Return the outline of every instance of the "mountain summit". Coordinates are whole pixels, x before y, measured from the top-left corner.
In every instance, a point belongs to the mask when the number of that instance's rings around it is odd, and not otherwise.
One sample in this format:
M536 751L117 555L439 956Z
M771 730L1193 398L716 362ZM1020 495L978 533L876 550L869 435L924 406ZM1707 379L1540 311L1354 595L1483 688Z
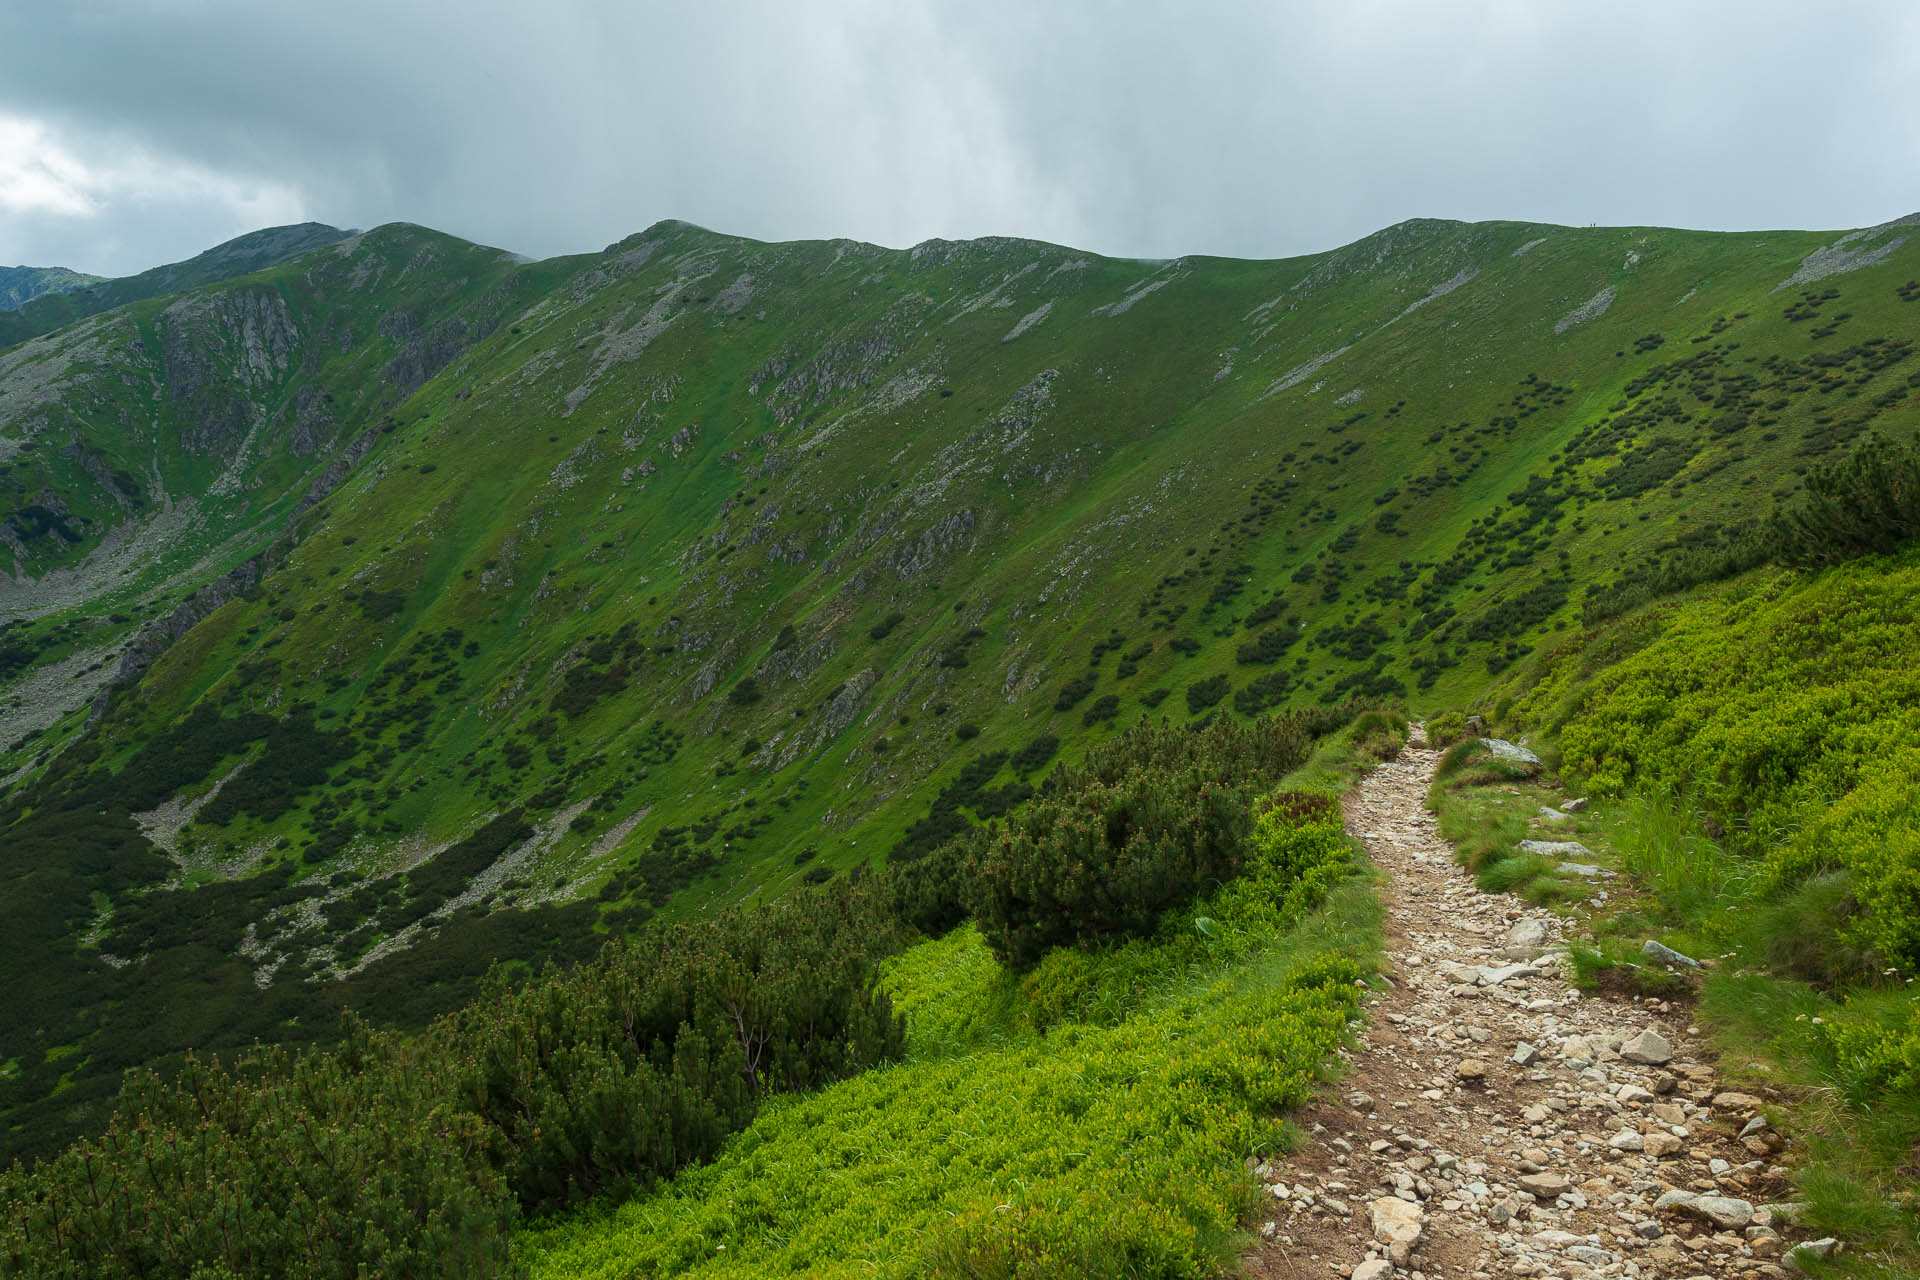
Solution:
M23 266L0 267L0 311L16 309L35 298L48 294L69 292L100 281L104 278L78 272L62 267L33 267Z

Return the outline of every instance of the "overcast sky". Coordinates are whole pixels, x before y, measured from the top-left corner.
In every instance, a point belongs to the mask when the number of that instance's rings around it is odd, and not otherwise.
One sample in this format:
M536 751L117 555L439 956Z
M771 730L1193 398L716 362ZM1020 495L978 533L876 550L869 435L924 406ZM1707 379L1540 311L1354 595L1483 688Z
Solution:
M128 274L264 225L312 219L350 227L406 219L535 256L596 249L667 216L764 239L849 236L901 247L933 236L1026 235L1125 256L1281 256L1326 249L1410 216L1726 228L1862 226L1920 210L1920 2L1572 0L1077 3L1064 0L688 0L418 0L15 0L0 7L0 261Z

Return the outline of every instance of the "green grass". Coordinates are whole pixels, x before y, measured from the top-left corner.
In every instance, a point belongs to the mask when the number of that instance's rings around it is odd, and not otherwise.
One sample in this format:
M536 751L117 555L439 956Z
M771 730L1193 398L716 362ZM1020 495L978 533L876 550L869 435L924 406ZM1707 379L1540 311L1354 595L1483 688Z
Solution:
M1253 1188L1245 1163L1293 1142L1282 1116L1325 1078L1356 1010L1358 981L1376 969L1381 913L1362 873L1336 881L1319 907L1302 911L1260 862L1248 876L1168 921L1157 938L1094 951L1058 950L1026 977L1002 971L971 924L911 949L888 966L886 982L909 1026L909 1061L769 1108L712 1163L622 1204L524 1231L515 1250L536 1276L702 1275L1213 1276L1232 1259ZM1337 827L1307 828L1287 838L1314 841L1332 857L1354 856Z
M1447 748L1428 793L1428 806L1437 814L1439 833L1453 845L1457 862L1474 874L1477 886L1486 893L1515 892L1540 905L1580 901L1589 891L1581 879L1558 872L1558 862L1518 850L1521 840L1577 840L1585 820L1551 826L1540 825L1534 815L1560 798L1558 791L1538 782L1534 769L1491 757L1478 739L1464 739Z
M1740 858L1704 835L1702 814L1679 798L1640 793L1624 801L1611 842L1621 867L1678 919L1699 919L1755 899L1760 873L1751 860Z

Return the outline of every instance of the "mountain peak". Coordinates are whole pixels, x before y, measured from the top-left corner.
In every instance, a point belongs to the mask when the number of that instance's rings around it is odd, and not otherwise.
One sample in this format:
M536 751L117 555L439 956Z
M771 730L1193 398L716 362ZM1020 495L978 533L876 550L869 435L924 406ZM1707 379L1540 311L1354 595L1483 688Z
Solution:
M98 282L103 278L61 267L35 267L24 265L0 268L0 310L13 310L40 296L67 292Z

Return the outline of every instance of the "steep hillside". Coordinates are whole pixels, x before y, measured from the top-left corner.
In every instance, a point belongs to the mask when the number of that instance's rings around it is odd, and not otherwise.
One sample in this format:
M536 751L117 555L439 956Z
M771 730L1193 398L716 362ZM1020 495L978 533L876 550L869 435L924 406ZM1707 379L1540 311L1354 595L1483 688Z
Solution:
M33 1008L0 1046L20 1146L90 1123L120 1066L200 1045L310 1035L346 999L386 1021L412 1022L463 997L492 958L570 955L661 910L688 915L927 847L1024 794L1050 762L1136 723L1366 698L1461 703L1546 636L1703 554L1718 554L1805 469L1873 427L1910 430L1920 369L1920 253L1900 223L1843 236L1409 222L1327 255L1277 262L1121 262L1027 241L758 244L666 222L592 257L529 265L414 228L382 228L253 277L113 312L0 354L0 488L13 504L5 650L16 717L90 665L122 692L6 735L5 975L35 974ZM188 586L244 564L244 573L181 607Z
M9 570L0 605L0 678L30 674L0 711L0 736L12 743L89 704L107 679L136 676L163 637L176 636L260 570L254 559L280 536L291 516L314 502L377 446L385 414L510 311L547 289L560 270L520 266L510 256L415 228L395 227L335 244L291 270L127 306L0 353L0 565ZM282 241L260 233L196 258L194 264L244 264ZM128 647L143 622L150 634Z
M89 285L101 282L103 278L60 267L31 267L22 265L14 267L0 267L0 311L13 310L40 296L67 292Z

